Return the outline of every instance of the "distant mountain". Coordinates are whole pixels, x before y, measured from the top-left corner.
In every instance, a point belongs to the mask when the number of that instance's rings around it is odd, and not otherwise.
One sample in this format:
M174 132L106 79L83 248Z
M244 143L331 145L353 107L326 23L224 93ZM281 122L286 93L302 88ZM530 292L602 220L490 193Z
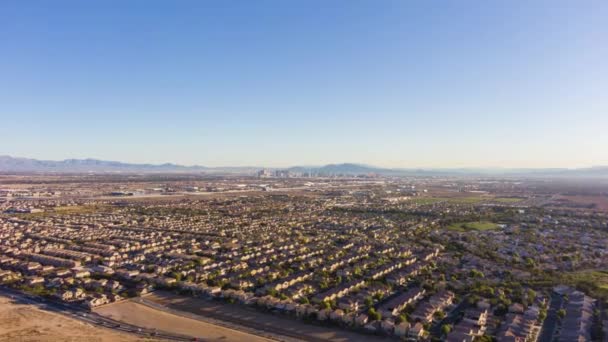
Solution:
M392 172L392 170L388 169L379 168L371 166L359 164L349 163L342 164L329 164L324 166L316 167L293 167L288 169L289 171L294 172L303 173L312 172L316 174L323 175L354 175L377 174L388 174Z
M140 164L126 163L114 161L107 161L95 159L68 159L60 161L41 160L26 158L19 158L8 156L0 156L0 172L46 172L69 173L102 172L119 172L130 173L134 172L179 173L197 173L201 172L210 173L252 173L259 168L243 167L212 168L201 166L186 166L169 163L159 164Z
M608 177L608 166L600 166L588 168L571 169L563 168L541 168L537 169L527 168L446 168L439 169L435 168L424 169L388 168L380 168L366 165L350 163L345 163L341 164L332 164L316 167L306 167L298 166L287 169L292 172L303 173L311 173L322 176L351 175L366 175L373 174L387 176L510 176L533 177Z
M576 169L556 168L533 169L519 168L514 169L500 168L462 168L440 169L401 169L381 168L368 165L352 163L344 163L340 164L330 164L322 166L296 166L286 170L297 173L311 173L321 176L347 176L370 175L395 176L507 176L530 177L573 177L596 178L608 178L608 166L600 166ZM68 173L108 172L119 173L195 173L252 175L262 167L225 167L185 166L171 163L159 164L138 164L92 159L68 159L60 161L41 160L26 158L19 158L8 156L0 156L0 172L45 172Z
M346 176L369 175L398 176L417 175L446 175L454 173L450 170L445 170L441 169L437 170L409 169L393 169L376 167L362 164L350 163L343 163L341 164L329 164L324 166L310 167L297 166L289 168L287 171L299 173L310 173L322 176L336 176L341 175Z

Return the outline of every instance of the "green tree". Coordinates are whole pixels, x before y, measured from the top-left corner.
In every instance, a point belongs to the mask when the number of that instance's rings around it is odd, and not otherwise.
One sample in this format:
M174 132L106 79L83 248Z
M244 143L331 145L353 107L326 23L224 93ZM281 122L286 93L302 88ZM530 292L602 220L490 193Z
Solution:
M183 276L181 272L173 272L172 274L173 278L175 278L177 282L181 281Z
M541 322L545 320L547 315L547 310L545 309L541 309L539 312L538 321Z
M441 327L441 329L442 335L446 335L450 333L452 329L452 326L449 324L443 324Z
M407 321L407 316L404 314L402 314L398 316L395 321L397 325L398 324L399 324L403 322L407 322L408 320Z
M323 301L321 304L321 308L324 309L331 309L331 303L330 305L329 301Z
M370 308L368 311L368 315L372 320L377 321L381 319L381 314L377 312L374 308Z
M525 259L525 264L527 268L534 268L536 265L535 261L531 258L529 258L529 257Z
M527 297L530 302L533 302L536 298L537 294L536 293L533 289L528 289L527 292Z

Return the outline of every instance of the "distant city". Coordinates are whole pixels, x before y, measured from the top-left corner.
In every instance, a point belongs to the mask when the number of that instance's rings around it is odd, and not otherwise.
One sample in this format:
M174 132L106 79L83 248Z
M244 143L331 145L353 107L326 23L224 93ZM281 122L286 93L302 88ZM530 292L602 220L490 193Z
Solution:
M431 168L427 169L417 168L382 168L368 165L353 163L332 164L321 166L297 166L286 168L269 168L252 166L248 167L239 167L229 166L223 167L185 166L171 163L157 164L138 164L92 159L70 159L59 161L40 160L28 158L20 158L8 156L0 156L0 172L98 172L190 173L255 175L262 177L277 177L281 178L327 176L339 177L362 176L467 176L499 175L512 176L603 178L608 177L608 166L597 166L586 168Z

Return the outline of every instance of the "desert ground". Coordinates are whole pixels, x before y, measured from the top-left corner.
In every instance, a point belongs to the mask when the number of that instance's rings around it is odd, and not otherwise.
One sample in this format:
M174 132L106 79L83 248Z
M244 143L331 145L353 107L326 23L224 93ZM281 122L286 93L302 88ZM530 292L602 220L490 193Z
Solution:
M192 319L175 315L158 310L130 301L124 301L119 303L104 306L94 310L98 314L127 323L143 327L152 328L168 332L192 336L197 336L206 341L235 341L266 342L271 340L258 336Z
M229 304L217 301L211 301L198 298L186 297L163 291L157 291L144 297L147 301L166 306L172 309L191 313L220 320L224 322L232 322L239 325L252 328L271 331L283 336L296 336L309 341L327 341L336 342L353 341L357 342L378 341L387 341L383 337L361 334L345 330L328 327L320 325L307 324L302 321L293 319L283 316L264 313L246 306L235 304Z
M81 322L62 315L41 310L32 305L19 304L8 298L0 296L0 342L59 341L119 342L144 341L137 337L119 333L112 332L112 331L93 327Z

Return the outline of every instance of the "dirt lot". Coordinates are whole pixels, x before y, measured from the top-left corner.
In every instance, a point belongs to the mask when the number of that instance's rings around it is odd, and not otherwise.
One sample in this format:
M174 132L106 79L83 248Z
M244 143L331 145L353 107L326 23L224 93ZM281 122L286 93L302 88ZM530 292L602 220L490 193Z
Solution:
M328 327L304 323L302 321L278 315L263 313L253 308L237 304L228 304L220 302L175 295L167 292L158 291L144 297L146 300L167 306L173 309L194 313L200 315L257 329L267 329L286 336L300 336L303 340L340 342L345 341L387 341L387 339L376 336L362 334L333 327Z
M596 196L588 195L590 196L579 195L573 196L567 195L569 196L557 196L555 200L551 203L554 205L578 208L585 208L598 210L603 211L608 211L608 197L604 196Z
M96 313L121 321L143 327L152 328L173 333L202 337L206 340L266 342L270 340L254 335L191 319L175 315L151 308L144 305L129 301L121 302L101 307L95 310Z
M144 341L138 337L113 332L109 330L96 328L62 315L41 310L31 305L19 304L15 303L9 298L0 296L0 342L58 341L119 342Z

